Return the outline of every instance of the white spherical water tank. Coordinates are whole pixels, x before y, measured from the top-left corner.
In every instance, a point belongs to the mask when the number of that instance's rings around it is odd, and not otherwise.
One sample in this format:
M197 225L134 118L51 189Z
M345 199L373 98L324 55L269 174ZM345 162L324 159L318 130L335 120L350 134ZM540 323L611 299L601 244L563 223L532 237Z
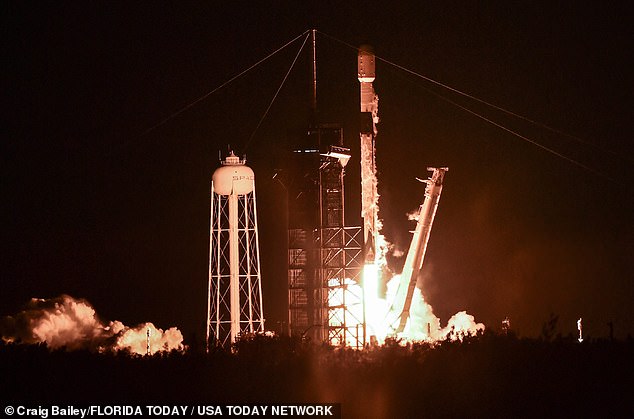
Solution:
M244 160L242 161L232 153L222 162L222 166L215 170L212 177L213 186L213 190L216 194L223 195L244 195L253 191L254 179L254 173L252 169L246 165Z
M212 184L210 222L210 241L207 330L207 346L214 345L227 347L235 342L241 334L264 333L264 320L262 307L260 266L253 170L246 165L246 159L242 160L231 153L212 175Z

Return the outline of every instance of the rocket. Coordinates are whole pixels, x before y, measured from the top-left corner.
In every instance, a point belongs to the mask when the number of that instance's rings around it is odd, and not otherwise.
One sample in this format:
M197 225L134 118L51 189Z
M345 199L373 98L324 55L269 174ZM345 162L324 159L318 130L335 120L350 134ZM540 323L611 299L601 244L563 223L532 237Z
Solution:
M378 200L375 153L375 139L377 132L376 124L378 123L378 97L375 92L372 84L375 79L375 56L370 46L361 46L358 53L358 79L360 83L360 107L361 117L360 136L361 190L362 198L361 215L363 219L364 243L364 258L366 264L374 263L377 256L378 216Z

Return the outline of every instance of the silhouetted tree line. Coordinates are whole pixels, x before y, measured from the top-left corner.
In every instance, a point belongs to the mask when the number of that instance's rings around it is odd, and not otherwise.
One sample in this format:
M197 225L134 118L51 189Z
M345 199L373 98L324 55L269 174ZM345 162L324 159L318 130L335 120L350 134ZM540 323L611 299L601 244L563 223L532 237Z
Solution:
M504 335L487 332L476 336L466 336L462 342L449 340L435 344L418 343L404 346L393 340L383 346L360 351L322 346L287 337L248 336L237 342L231 350L214 349L207 353L200 349L145 357L126 354L99 354L86 351L50 351L43 345L1 344L0 351L1 396L4 402L75 403L261 403L342 402L343 417L381 417L390 418L413 417L631 417L634 412L632 389L634 341L578 341L571 337L550 339L519 339L511 333Z

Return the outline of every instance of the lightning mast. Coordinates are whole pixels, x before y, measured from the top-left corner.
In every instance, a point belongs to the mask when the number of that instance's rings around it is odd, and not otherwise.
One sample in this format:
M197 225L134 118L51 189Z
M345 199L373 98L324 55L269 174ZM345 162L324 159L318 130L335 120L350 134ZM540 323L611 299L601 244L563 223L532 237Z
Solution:
M444 175L448 168L431 168L427 171L432 171L431 177L426 180L417 179L426 184L424 201L419 210L417 223L400 279L399 286L390 311L391 318L389 323L396 334L403 332L409 316L412 299L418 275L422 268L434 218L436 213L443 184Z

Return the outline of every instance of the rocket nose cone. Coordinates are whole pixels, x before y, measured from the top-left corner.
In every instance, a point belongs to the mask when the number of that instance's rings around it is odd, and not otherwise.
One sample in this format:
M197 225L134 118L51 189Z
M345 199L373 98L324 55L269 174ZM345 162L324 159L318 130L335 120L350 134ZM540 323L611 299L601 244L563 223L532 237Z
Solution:
M358 55L358 78L360 82L371 83L375 80L375 57L371 47L367 45L362 45L359 50Z
M359 50L359 54L363 53L368 54L374 55L374 50L372 46L367 44L362 44L364 45L360 45Z

